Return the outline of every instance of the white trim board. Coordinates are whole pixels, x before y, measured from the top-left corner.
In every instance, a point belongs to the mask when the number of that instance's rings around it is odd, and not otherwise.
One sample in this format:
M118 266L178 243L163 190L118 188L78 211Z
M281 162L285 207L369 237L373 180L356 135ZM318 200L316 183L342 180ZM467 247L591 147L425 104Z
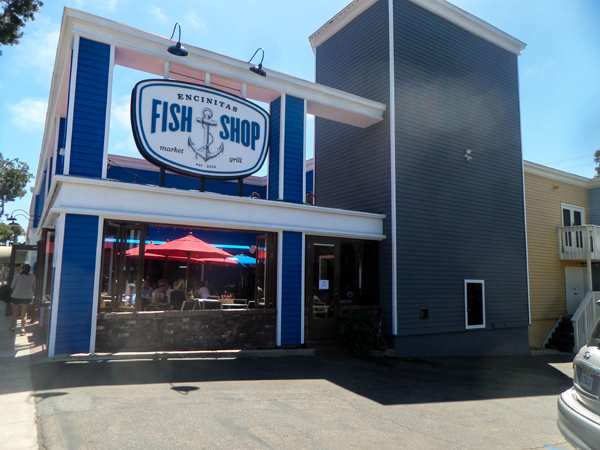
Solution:
M107 180L62 176L55 176L48 203L42 218L43 227L49 226L57 213L64 212L98 215L123 220L145 220L163 223L249 230L275 231L279 230L302 231L308 234L340 236L379 240L384 239L383 230L384 215L260 199L195 192L132 184L114 182ZM94 198L94 206L90 207L89 198Z
M396 119L395 114L395 93L394 38L394 25L393 0L388 0L388 15L389 19L388 23L389 45L389 71L390 109L390 168L391 226L391 239L392 253L391 257L392 277L391 284L392 282L392 334L397 336L398 330L398 324L397 271L397 215L396 192L396 156L395 123Z

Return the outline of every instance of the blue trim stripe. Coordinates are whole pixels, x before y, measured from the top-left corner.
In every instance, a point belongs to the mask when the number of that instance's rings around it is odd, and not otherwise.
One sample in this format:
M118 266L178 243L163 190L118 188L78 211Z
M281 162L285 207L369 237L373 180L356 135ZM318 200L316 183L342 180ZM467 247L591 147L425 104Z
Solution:
M66 214L59 299L56 328L55 354L86 353L90 351L90 342L94 299L93 298L95 285L96 259L99 220L98 216L91 216L72 214Z
M271 119L270 136L269 170L269 175L268 198L273 200L275 199L279 199L279 169L280 147L280 122L281 96L270 104L270 115Z
M302 302L301 296L302 270L302 233L298 232L283 231L283 253L284 257L282 265L281 332L281 345L299 345L301 342L301 316L302 312L301 308Z
M109 73L110 69L110 46L83 38L80 38L74 108L70 163L69 174L99 178L102 176L102 165L104 149Z

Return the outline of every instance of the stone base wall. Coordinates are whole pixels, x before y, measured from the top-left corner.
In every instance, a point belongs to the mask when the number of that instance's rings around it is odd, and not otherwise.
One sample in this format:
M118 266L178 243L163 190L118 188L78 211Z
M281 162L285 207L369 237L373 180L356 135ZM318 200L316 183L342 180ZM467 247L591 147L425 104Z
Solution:
M159 351L223 350L236 349L263 349L276 347L276 309L251 309L245 310L168 311L154 312L109 313L98 314L96 332L96 353Z

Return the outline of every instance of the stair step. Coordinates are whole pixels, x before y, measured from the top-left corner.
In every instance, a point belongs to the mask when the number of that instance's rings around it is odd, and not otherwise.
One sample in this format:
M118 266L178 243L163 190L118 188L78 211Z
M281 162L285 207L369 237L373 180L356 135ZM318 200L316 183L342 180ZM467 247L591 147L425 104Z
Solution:
M569 347L570 346L554 345L553 345L549 343L545 345L547 349L552 349L567 353L574 353L574 349L573 346Z

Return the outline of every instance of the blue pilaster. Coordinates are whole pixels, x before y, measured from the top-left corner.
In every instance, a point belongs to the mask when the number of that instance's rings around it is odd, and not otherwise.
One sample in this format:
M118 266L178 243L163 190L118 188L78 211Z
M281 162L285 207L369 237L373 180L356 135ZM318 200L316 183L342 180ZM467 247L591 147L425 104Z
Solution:
M281 330L281 346L301 344L302 284L302 260L304 256L302 250L302 233L298 232L284 231L282 251L283 256L282 267Z
M84 38L80 38L77 65L76 85L74 98L73 121L69 167L69 174L83 176L100 178L102 176L107 105L108 101L108 89L110 69L110 46Z
M283 200L287 202L304 203L303 175L304 171L304 139L305 107L303 99L287 95L279 98L271 103L270 112L270 145L269 168L269 182L268 189L269 199ZM283 184L280 183L280 177L283 177ZM283 140L280 137L283 132Z
M64 238L62 251L61 270L60 280L56 280L60 287L58 299L53 299L52 308L58 307L56 323L51 324L51 336L54 330L56 336L53 354L89 353L90 349L92 322L94 312L94 300L99 216L94 216L71 214L67 214L65 221Z
M284 155L284 189L283 198L285 202L300 203L304 202L303 184L304 168L304 131L305 115L304 100L296 97L286 96L285 113L285 136L284 140L285 144Z
M267 191L269 200L275 200L280 198L279 185L280 163L280 139L281 97L273 101L270 105L270 143L269 156L268 179L268 184Z

